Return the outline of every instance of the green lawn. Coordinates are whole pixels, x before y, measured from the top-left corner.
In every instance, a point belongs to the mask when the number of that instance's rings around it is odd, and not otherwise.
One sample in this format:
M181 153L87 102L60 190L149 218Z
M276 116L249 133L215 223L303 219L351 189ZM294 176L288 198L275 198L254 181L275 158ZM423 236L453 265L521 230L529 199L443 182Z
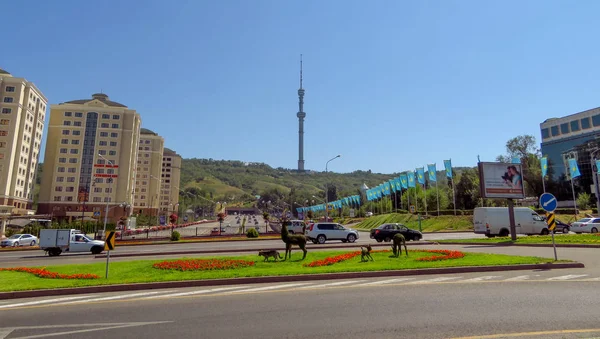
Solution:
M374 262L360 262L360 256L330 266L318 267L303 267L302 264L332 256L348 253L353 251L325 251L309 252L305 261L300 261L302 252L295 250L291 261L279 262L263 262L263 258L256 255L209 257L203 257L198 259L218 258L223 259L238 259L256 261L255 266L231 270L199 271L169 271L152 268L152 264L164 260L146 260L110 263L109 279L104 279L105 262L90 264L54 266L45 267L48 271L66 274L76 274L91 273L99 275L102 279L86 280L47 279L37 277L29 273L0 271L0 291L9 291L74 287L114 284L208 279L288 275L341 272L372 271L446 267L525 264L547 263L553 260L548 258L501 255L495 254L471 253L465 252L464 258L430 262L416 261L415 259L426 256L441 255L419 251L409 251L409 257L390 258L391 252L373 252Z
M518 236L517 241L513 242L510 237L479 238L477 239L464 239L442 240L436 240L440 243L451 243L455 242L474 243L488 244L493 243L507 243L530 244L552 244L552 239L551 235L542 236L542 235L533 236L519 237ZM593 234L559 234L555 236L555 242L558 244L600 244L600 237Z
M469 231L473 230L472 216L455 216L429 216L422 220L421 223L422 231L427 232L456 231ZM390 213L391 214L386 214L374 216L367 218L363 221L355 226L354 228L362 230L369 230L377 227L385 223L401 223L412 229L419 230L419 224L417 215L408 214Z

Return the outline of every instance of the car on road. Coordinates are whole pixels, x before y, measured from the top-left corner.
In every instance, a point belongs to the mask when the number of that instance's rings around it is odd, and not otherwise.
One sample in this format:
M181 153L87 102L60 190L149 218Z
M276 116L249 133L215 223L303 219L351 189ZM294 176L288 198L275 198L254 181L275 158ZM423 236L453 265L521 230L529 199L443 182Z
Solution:
M423 236L421 232L409 228L402 224L396 223L387 223L383 224L376 228L371 230L370 234L370 238L374 239L378 242L390 242L395 234L402 234L408 242L411 240L416 241L421 240Z
M348 242L352 243L356 241L359 237L358 231L345 227L341 224L328 222L317 222L310 225L305 234L309 240L316 244L323 244L329 240L340 240L345 243Z
M567 234L565 233L569 233L571 225L568 224L561 221L557 219L555 219L556 226L554 232L554 233L558 233L561 232ZM546 217L542 217L545 219L546 221Z
M0 243L0 247L4 248L10 246L10 247L29 246L36 246L39 242L38 238L30 234L15 234L10 237L1 241Z
M570 230L578 234L583 233L598 233L598 230L600 230L600 218L583 218L571 224Z

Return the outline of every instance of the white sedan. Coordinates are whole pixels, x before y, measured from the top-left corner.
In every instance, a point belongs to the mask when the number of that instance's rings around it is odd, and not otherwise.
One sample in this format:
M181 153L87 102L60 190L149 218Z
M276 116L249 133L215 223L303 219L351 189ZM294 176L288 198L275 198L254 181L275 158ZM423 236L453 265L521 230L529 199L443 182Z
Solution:
M571 224L571 228L570 230L576 233L597 233L600 229L600 218L583 218Z
M1 241L0 243L0 247L4 248L8 246L14 247L25 246L36 246L39 242L38 238L30 234L15 234L10 237Z

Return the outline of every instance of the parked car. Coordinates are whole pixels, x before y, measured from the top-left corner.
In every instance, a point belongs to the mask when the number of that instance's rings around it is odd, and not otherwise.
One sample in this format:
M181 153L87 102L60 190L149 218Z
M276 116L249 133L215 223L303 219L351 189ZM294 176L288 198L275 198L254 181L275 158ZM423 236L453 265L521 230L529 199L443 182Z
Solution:
M10 237L1 241L0 243L0 247L4 248L8 246L14 247L25 246L36 246L39 242L38 238L30 234L15 234Z
M359 237L358 231L348 228L336 223L318 222L310 225L306 232L307 238L316 244L322 244L329 240L340 240L345 243L346 242L354 243Z
M555 219L556 226L554 232L554 233L558 233L561 232L567 234L565 233L569 233L570 229L571 226L568 224L561 221L557 219ZM542 217L546 220L546 216Z
M407 241L411 240L416 241L421 240L423 236L421 232L409 228L402 224L396 223L386 223L388 224L383 224L376 228L371 230L370 234L370 238L374 239L378 242L387 241L385 242L390 242L394 235L401 233Z
M570 230L578 234L583 233L597 233L600 228L600 218L584 218L572 223Z
M289 233L292 234L303 234L304 231L305 233L306 226L305 222L302 220L291 220L289 225L287 227Z

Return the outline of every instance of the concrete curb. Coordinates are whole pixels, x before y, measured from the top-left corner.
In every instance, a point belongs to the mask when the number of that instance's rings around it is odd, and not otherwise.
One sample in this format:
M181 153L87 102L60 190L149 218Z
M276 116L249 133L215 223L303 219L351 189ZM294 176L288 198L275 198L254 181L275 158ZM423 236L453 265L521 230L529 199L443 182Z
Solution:
M475 245L498 246L498 247L505 246L511 246L532 247L553 247L553 244L528 244L500 243L468 242L447 242L439 242L440 245ZM571 248L600 248L600 244L558 244L557 242L556 247Z
M581 263L548 263L545 264L505 265L497 266L480 266L401 270L334 273L278 276L199 280L128 284L95 286L74 288L67 288L47 290L0 292L0 300L39 297L83 294L108 292L131 291L174 288L213 286L221 286L245 284L268 283L346 279L423 275L468 273L521 270L538 270L580 268L586 267Z

